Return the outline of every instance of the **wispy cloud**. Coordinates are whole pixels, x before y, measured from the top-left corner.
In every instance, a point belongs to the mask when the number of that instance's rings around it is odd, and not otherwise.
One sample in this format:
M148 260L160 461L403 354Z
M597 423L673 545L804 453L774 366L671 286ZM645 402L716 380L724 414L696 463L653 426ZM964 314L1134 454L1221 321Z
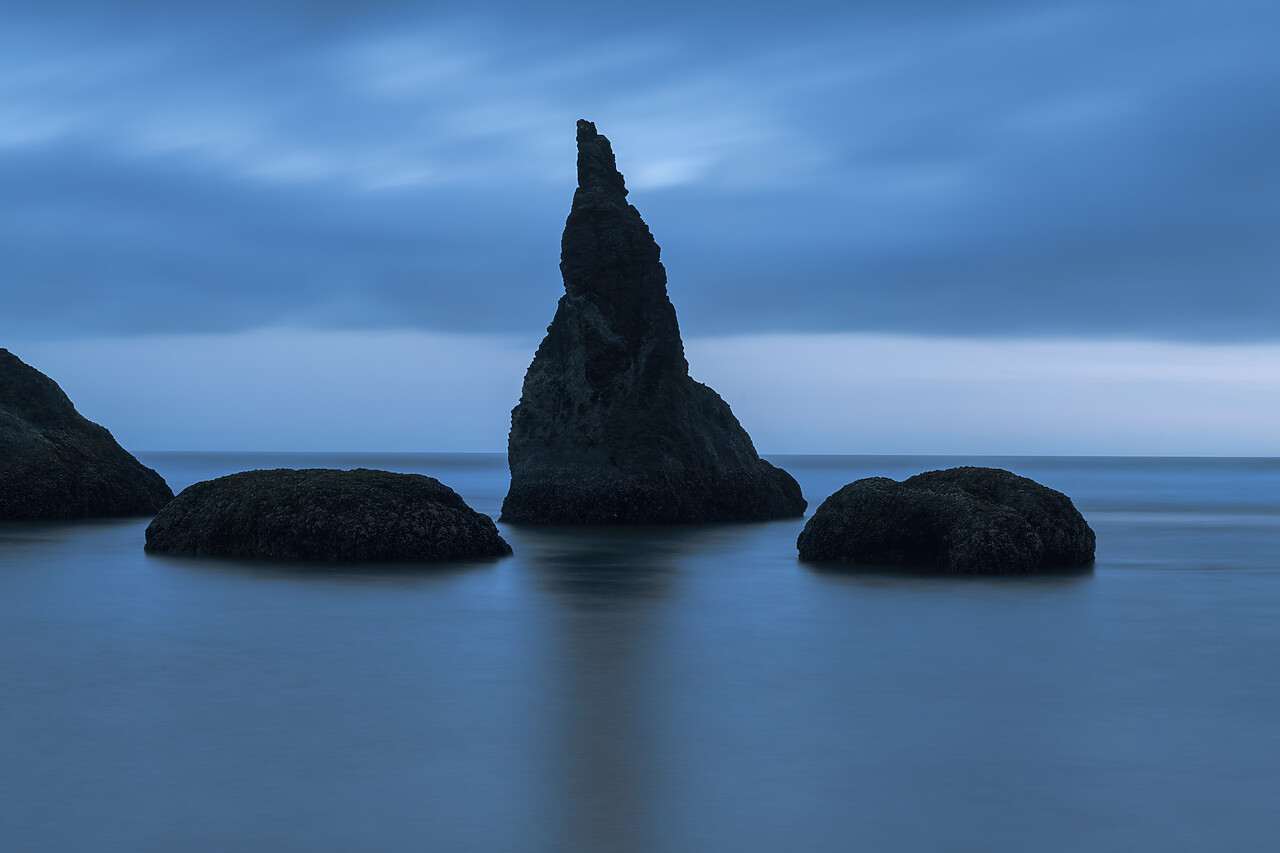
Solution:
M778 330L886 330L948 335L1070 334L1208 339L1280 336L1279 159L1280 62L1268 40L1280 13L1248 0L1215 5L1175 0L1158 11L1138 3L936 3L917 0L889 8L803 3L782 19L769 7L653 6L644 18L624 9L490 4L428 11L410 4L81 4L12 11L0 36L0 168L18 177L0 198L0 251L7 302L0 333L39 327L54 335L247 327L306 317L319 324L404 324L445 330L540 329L555 297L557 238L573 185L572 121L592 117L612 139L636 201L663 246L682 322L701 334ZM450 294L478 287L492 298L467 300Z

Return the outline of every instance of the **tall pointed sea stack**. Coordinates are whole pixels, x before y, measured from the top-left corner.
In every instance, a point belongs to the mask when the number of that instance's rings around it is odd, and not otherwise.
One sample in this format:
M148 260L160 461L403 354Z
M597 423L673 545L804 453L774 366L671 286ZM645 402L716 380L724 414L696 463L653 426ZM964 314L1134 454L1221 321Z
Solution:
M606 524L747 521L801 516L807 504L792 476L760 459L750 439L723 400L712 389L691 379L658 247L636 208L631 206L609 142L590 121L577 122L577 187L562 239L561 269L566 292L525 377L521 400L513 411L508 453L512 479L502 510L503 521L556 524Z

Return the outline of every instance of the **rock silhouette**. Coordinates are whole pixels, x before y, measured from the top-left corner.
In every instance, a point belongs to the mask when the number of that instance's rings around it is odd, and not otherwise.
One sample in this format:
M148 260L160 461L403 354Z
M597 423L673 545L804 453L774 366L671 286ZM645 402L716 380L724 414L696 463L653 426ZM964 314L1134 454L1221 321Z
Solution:
M566 292L525 376L520 403L513 409L508 451L512 482L501 511L503 521L554 524L609 524L744 521L801 516L806 506L799 486L789 474L760 459L750 439L724 401L712 389L691 379L658 247L636 208L626 201L627 192L609 142L590 121L577 122L577 188L563 234L560 266Z
M174 496L162 477L125 451L105 428L81 416L56 382L0 347L0 519L62 519L153 514Z
M500 536L492 519L471 509L454 491L431 477L374 470L276 469L248 471L197 483L184 490L155 517L145 532L148 553L314 561L444 561L509 555L512 549Z
M1094 560L1096 535L1066 495L1000 468L964 467L923 473L899 482L886 478L869 478L850 483L826 499L806 524L796 542L801 558L808 560L933 567L958 572L987 572L1010 573L1082 566Z

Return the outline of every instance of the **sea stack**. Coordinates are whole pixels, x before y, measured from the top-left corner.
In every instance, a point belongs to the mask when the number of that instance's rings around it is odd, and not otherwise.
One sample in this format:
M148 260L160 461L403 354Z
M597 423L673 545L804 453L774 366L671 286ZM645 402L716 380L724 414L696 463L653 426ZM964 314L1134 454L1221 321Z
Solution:
M0 348L0 519L66 519L154 514L174 496L162 477L123 449L107 429L83 417L55 381L27 364L6 349Z
M691 379L658 247L636 208L625 200L628 193L608 141L591 122L580 120L577 126L577 187L562 239L561 269L566 291L527 372L519 404L513 410L508 452L512 483L503 504L501 521L540 524L630 524L747 521L799 517L807 507L799 486L789 474L761 459L727 404L712 389Z

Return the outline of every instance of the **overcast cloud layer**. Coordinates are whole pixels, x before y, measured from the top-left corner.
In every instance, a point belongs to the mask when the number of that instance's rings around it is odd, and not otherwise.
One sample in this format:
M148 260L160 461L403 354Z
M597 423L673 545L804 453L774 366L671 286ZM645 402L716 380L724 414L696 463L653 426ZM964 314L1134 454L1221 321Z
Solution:
M0 4L0 335L37 338L239 330L282 325L538 335L559 298L558 239L573 191L574 120L589 117L611 139L636 204L658 238L686 335L872 330L923 335L1129 337L1223 341L1280 339L1280 60L1280 6L1245 0L1138 2L933 2L748 5L481 4L225 3Z

